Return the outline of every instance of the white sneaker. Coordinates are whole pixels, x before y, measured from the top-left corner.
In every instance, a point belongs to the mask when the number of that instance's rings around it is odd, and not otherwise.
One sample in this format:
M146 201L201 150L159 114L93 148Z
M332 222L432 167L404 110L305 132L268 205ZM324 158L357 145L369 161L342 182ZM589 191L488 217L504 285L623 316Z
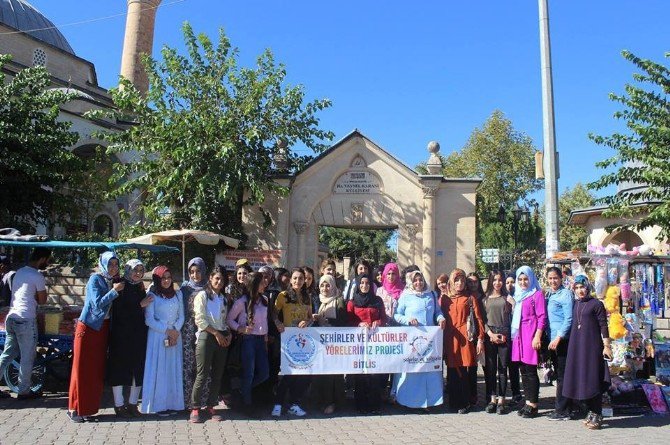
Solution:
M271 413L271 416L276 417L280 417L282 408L281 405L275 405Z
M295 404L296 405L293 405L289 408L288 413L299 417L302 417L306 415L306 413L299 405Z

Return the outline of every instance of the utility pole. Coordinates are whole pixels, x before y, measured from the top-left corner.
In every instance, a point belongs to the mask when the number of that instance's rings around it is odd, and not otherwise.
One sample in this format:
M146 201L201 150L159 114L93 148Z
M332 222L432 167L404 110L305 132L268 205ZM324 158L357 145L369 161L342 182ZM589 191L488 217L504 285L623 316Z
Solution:
M553 88L549 24L548 0L539 0L539 14L541 57L542 92L543 106L543 132L544 148L543 165L545 185L545 221L546 243L546 257L550 258L559 250L558 213L558 180L557 155L555 143L555 125L553 99Z

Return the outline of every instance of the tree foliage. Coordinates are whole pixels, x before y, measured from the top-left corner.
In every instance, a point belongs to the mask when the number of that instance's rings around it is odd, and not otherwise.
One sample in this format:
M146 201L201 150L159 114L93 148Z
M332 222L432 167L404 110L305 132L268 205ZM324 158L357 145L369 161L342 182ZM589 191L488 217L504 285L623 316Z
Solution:
M534 158L535 149L529 136L514 129L511 121L499 110L495 110L481 128L474 129L464 147L459 151L442 158L444 177L478 177L483 180L477 191L477 228L478 244L484 248L511 249L514 244L513 221L511 211L515 203L526 200L529 194L542 188L542 182L535 179ZM528 223L518 223L517 248L535 248L541 237L541 230L535 219L531 218ZM504 223L498 222L498 211L501 204L507 212ZM416 169L423 173L421 165Z
M202 33L196 36L189 23L184 23L183 30L187 55L179 54L175 48L163 47L161 61L145 58L144 62L151 86L145 97L123 78L119 88L110 91L116 107L115 118L132 120L132 125L126 132L105 134L112 153L128 153L133 160L127 164L115 164L113 195L127 195L138 189L143 192L141 207L144 219L134 226L126 227L125 233L183 227L212 230L240 236L241 205L262 204L266 192L286 192L271 181L273 155L279 140L290 146L301 145L318 153L326 148L322 141L332 139L332 133L319 129L316 113L330 106L330 100L305 101L304 87L286 85L286 71L283 65L275 63L272 53L268 50L258 57L255 68L238 66L238 53L221 29L216 44ZM287 155L292 166L297 167L309 158L298 156L289 151Z
M581 226L571 225L567 224L571 212L578 209L592 207L595 203L596 197L582 183L577 183L571 189L567 189L560 195L559 202L559 237L562 250L580 250L585 251L587 243L588 234L585 228Z
M636 184L642 186L631 191L616 193L600 198L597 202L609 206L602 216L624 218L628 221L612 228L632 229L641 230L653 226L661 227L660 238L667 238L670 234L670 102L667 98L670 94L670 71L667 66L646 59L642 59L627 51L623 51L622 56L633 64L643 72L632 74L636 84L626 84L624 95L610 94L610 99L622 105L623 109L614 114L615 119L623 121L628 129L627 133L615 133L609 136L588 135L594 142L614 150L615 154L609 158L596 164L600 168L614 170L604 174L600 179L589 184L589 188L599 190L615 185ZM666 53L665 58L670 57L670 53Z
M320 226L319 238L321 242L327 245L330 251L330 255L340 260L347 256L351 257L354 261L360 259L369 259L373 264L380 265L396 259L396 253L389 249L388 244L395 232L391 229L368 230L364 229L351 229Z
M15 227L29 231L38 223L53 223L77 218L78 199L88 192L80 187L83 181L88 175L86 162L67 149L78 140L78 134L69 130L72 123L58 120L61 105L74 98L74 94L50 88L51 77L44 67L30 67L20 71L13 77L0 74L0 157L0 227ZM0 54L0 70L11 60L10 56Z

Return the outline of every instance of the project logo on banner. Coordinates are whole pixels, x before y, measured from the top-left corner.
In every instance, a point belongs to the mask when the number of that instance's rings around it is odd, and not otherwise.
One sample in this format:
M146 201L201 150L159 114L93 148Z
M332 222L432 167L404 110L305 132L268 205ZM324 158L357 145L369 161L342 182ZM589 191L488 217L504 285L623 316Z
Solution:
M282 375L319 374L359 374L417 372L430 372L442 370L442 354L443 332L438 326L421 326L417 327L387 327L371 328L349 327L340 328L334 327L286 328L281 335L281 371Z

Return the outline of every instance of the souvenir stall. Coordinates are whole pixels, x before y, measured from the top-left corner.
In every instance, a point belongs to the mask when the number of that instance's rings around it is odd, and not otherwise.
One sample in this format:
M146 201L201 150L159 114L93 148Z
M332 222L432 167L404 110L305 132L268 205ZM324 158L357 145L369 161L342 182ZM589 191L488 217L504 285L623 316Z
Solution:
M571 277L585 273L593 284L596 296L603 302L608 314L608 324L612 345L613 357L609 365L613 383L604 402L619 413L645 412L649 409L658 414L670 413L670 282L670 256L656 256L644 250L625 251L622 246L593 251L587 256L576 252L562 253L547 262L561 266L571 274L566 277L566 285L570 285Z

